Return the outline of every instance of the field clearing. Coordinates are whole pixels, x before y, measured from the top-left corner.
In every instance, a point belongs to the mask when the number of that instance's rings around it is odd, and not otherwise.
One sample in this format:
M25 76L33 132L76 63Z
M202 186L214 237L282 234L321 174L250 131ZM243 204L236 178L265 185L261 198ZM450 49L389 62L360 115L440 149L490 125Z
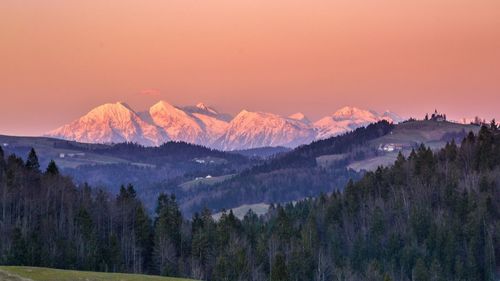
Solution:
M422 143L433 150L437 150L443 148L447 143L443 138L450 135L472 132L477 133L481 127L473 125L466 125L443 121L444 122L428 121L416 121L399 124L391 133L379 138L373 140L368 144L373 148L379 148L384 145L395 144L400 145L405 148L401 152L407 157L410 153L412 148L416 147ZM374 171L380 166L389 166L393 164L397 158L398 150L391 152L387 152L383 155L351 163L348 167L358 172L363 170L368 171ZM318 166L320 164L319 157L317 158ZM328 161L327 157L324 161Z
M65 270L45 268L14 266L0 266L0 281L7 281L81 281L142 281L190 281L191 279L174 278L170 277L153 276L136 274L110 273L91 272L81 271Z
M32 146L35 149L40 159L43 166L47 164L50 159L54 160L59 167L63 169L68 168L76 168L83 165L97 165L120 164L129 164L153 169L155 165L144 163L132 162L122 158L109 155L102 155L91 151L91 149L102 148L106 148L110 145L100 144L87 144L50 138L38 137L20 137L0 135L0 145L9 153L14 153L21 157L26 157ZM70 149L67 144L72 144Z
M231 178L235 175L234 174L231 174L227 175L219 176L217 177L201 178L185 182L179 185L182 189L186 191L196 187L196 186L201 185L213 185L222 182Z
M231 209L230 210L232 210L234 215L241 220L247 214L249 210L251 210L258 216L266 214L268 212L270 205L265 203L258 203L256 204L244 205ZM215 219L214 220L218 221L221 217L223 213L224 212L220 212L213 215L211 216ZM225 212L229 213L229 209Z
M363 170L368 171L372 171L376 170L379 166L389 166L393 164L397 158L398 152L394 152L392 153L388 153L385 155L367 159L365 160L354 162L349 165L348 164L348 168L354 170L354 171L359 172Z
M343 160L347 157L348 157L348 154L332 154L330 155L323 155L316 158L316 162L318 166L323 167L328 167L334 164L335 162Z
M455 133L459 133L463 131L467 133L471 131L475 133L479 131L480 127L473 125L466 125L449 122L423 121L417 121L415 122L411 122L399 124L391 133L372 141L372 144L376 147L381 144L396 143L408 145L441 141L441 140L446 134Z

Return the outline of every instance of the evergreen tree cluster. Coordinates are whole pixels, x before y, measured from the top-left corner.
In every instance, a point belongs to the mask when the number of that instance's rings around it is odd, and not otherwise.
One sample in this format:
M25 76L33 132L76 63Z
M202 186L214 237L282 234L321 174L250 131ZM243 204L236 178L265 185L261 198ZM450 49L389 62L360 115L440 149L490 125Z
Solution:
M0 263L102 271L117 271L181 276L204 280L433 280L496 280L500 262L500 133L497 128L483 126L478 135L468 134L458 146L452 141L437 153L422 145L407 157L400 154L393 166L369 172L358 181L349 181L344 190L321 195L317 198L271 207L269 213L259 218L250 211L241 221L231 212L224 213L216 222L208 209L196 214L190 219L183 218L174 196L163 194L158 197L155 213L149 216L131 185L121 187L116 197L86 186L78 187L60 173L53 163L42 173L33 150L26 162L13 155L6 158L0 149Z

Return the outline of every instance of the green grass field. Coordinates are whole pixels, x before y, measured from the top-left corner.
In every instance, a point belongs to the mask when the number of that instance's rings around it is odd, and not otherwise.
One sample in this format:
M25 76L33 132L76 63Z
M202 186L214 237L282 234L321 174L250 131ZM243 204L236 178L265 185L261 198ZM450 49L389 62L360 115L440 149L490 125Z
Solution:
M45 268L14 266L0 266L0 281L80 281L78 280L87 281L143 281L189 281L190 279L175 278L167 277L153 276L134 274L110 273L88 272L82 271L64 270Z

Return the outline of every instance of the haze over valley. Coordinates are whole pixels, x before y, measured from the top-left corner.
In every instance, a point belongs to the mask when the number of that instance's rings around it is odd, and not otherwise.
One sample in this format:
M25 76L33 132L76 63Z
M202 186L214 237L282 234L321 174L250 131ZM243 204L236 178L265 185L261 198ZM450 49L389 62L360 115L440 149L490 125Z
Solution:
M267 0L171 0L165 1L1 0L0 13L0 281L384 281L500 281L500 124L500 26L500 0L432 0L410 1L384 0Z

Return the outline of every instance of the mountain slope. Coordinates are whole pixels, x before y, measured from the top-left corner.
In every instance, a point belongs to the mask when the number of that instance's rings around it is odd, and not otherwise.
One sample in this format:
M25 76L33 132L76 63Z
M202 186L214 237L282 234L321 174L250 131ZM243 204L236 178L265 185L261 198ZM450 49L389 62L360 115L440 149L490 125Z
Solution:
M222 150L242 150L262 147L279 146L294 148L312 141L338 135L381 120L397 123L402 119L395 114L387 111L382 114L353 107L343 107L330 116L325 117L313 123L303 114L299 112L286 117L270 113L242 111L233 118L199 102L196 106L177 107L165 101L159 101L144 112L137 113L124 103L104 104L92 110L87 114L69 124L47 133L47 136L90 143L108 143L133 142L147 146L157 146L168 140L188 142Z
M184 141L192 143L200 143L207 142L207 137L204 133L202 126L199 121L194 118L189 114L181 109L174 106L164 101L160 101L154 105L149 109L149 114L153 122L158 126L164 129L164 130L172 140L180 141Z
M153 123L163 128L171 139L177 141L182 141L209 146L224 133L228 125L225 115L221 115L214 109L207 106L202 103L198 103L195 107L188 107L182 108L176 107L164 101L160 101L149 109L149 115Z
M259 112L251 112L243 110L230 122L226 131L220 139L215 143L215 147L225 150L247 149L270 146L276 146L295 147L302 144L310 142L314 139L316 135L314 130L306 124L300 121L279 116L275 114Z
M327 116L315 122L314 126L318 132L317 139L323 139L341 134L360 127L383 120L385 120L391 123L399 123L403 119L394 113L387 111L382 114L379 114L374 111L365 110L354 107L347 106L338 110L330 116Z
M151 146L156 146L169 140L168 135L162 130L156 126L146 122L134 111L127 105L121 102L115 103L108 103L97 107L85 115L69 124L47 133L47 136L82 142L93 143L110 143L133 142Z

